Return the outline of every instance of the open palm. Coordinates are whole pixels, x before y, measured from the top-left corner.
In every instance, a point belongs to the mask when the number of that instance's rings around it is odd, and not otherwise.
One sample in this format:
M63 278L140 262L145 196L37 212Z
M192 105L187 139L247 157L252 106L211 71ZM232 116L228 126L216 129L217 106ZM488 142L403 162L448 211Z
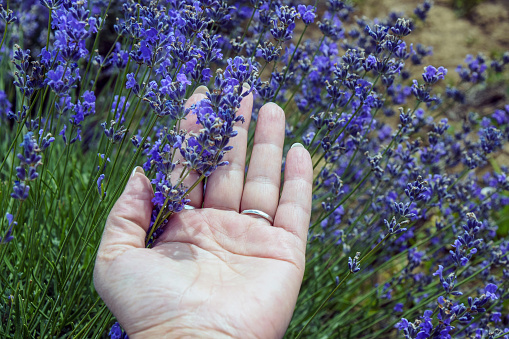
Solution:
M256 128L255 139L248 175L244 183L247 136L252 107L252 94L243 99L239 112L247 121L237 127L239 134L230 141L234 149L226 156L230 164L215 171L208 180L205 195L201 185L190 194L191 204L197 209L184 211L171 217L165 231L150 250L143 247L150 219L153 193L149 180L141 172L132 176L124 192L113 208L108 218L98 254L94 275L96 289L131 338L218 337L259 338L275 338L282 337L290 321L304 272L306 239L310 216L312 167L309 153L302 147L293 147L286 157L284 184L280 200L281 163L284 138L284 113L276 104L267 104L260 111ZM238 213L248 208L265 212L275 219L273 227L266 219ZM203 98L204 93L196 93L189 99L189 105ZM188 131L198 127L192 117L186 121ZM188 176L189 183L196 181L196 176Z

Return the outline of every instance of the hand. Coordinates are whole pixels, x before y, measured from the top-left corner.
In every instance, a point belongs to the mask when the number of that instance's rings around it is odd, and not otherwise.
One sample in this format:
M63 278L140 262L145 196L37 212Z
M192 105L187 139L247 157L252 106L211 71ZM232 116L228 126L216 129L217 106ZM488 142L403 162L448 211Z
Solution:
M291 319L302 280L305 266L305 251L310 218L313 169L309 153L302 147L294 147L287 153L283 190L280 199L281 164L285 131L285 114L277 105L270 103L263 106L259 112L252 155L245 184L244 182L247 139L253 101L251 94L244 98L238 113L244 116L245 122L236 127L239 134L229 142L235 148L225 157L231 164L219 168L209 177L204 195L202 185L191 192L190 198L195 210L185 210L171 217L163 233L151 249L145 248L145 239L152 210L153 191L150 182L138 167L108 217L97 257L94 275L94 284L99 294L131 338L219 337L254 338L279 338L283 336ZM274 218L273 226L265 219L238 213L247 209L262 210ZM197 129L196 121L191 113L182 127L188 130ZM201 88L188 101L187 106L205 97ZM186 179L190 185L198 178L197 174Z

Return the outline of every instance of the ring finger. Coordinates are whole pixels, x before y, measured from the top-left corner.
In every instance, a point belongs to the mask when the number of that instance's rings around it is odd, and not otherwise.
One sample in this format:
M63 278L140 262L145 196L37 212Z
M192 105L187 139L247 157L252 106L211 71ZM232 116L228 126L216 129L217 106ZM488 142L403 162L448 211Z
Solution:
M277 105L273 103L268 103L261 108L259 112L255 133L253 150L241 202L241 211L250 210L258 210L268 214L272 218L274 218L278 204L281 178L281 166L284 142L285 130L285 116L283 110Z

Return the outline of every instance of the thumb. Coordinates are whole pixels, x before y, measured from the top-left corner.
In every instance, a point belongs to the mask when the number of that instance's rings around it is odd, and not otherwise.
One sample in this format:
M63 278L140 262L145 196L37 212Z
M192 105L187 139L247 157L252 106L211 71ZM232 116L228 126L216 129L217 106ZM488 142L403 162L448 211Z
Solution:
M116 202L111 211L107 219L98 254L98 260L112 260L127 250L133 248L144 248L146 234L150 224L150 219L153 207L152 200L154 193L149 179L144 174L142 167L136 167L133 172L122 194Z

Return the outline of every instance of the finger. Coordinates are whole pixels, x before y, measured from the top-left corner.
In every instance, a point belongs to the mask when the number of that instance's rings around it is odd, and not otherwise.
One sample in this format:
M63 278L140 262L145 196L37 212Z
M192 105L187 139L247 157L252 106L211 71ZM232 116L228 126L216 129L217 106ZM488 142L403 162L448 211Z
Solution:
M191 112L186 116L186 120L182 120L180 128L187 131L188 133L193 132L199 132L200 126L197 122L197 116ZM189 204L197 208L201 207L203 200L203 184L200 183L191 191L188 198L191 200ZM186 101L185 108L187 109L201 100L206 98L206 94L208 91L207 87L203 86L199 86L194 92L192 96ZM171 181L173 185L179 182L182 172L186 167L179 163L184 160L182 156L178 151L176 158L179 162L172 173L171 177ZM183 182L185 186L190 187L198 180L200 176L194 169L184 180Z
M281 166L285 133L285 116L283 110L277 105L273 103L268 103L260 109L254 136L254 144L246 181L243 192L241 204L241 211L249 209L253 209L262 211L274 218L278 203L280 190L281 176Z
M123 192L111 210L106 222L98 253L97 260L109 262L125 251L132 248L144 248L146 234L150 224L150 220L153 208L152 199L154 195L150 180L145 176L142 167L136 167Z
M230 152L225 155L224 160L229 162L228 165L219 167L211 174L207 181L207 185L204 202L204 207L239 211L243 187L245 171L245 164L247 144L247 139L253 104L253 96L250 94L242 100L240 108L236 114L244 116L244 123L238 122L234 128L238 133L236 136L230 139L229 143L233 148Z
M293 145L287 155L285 167L283 190L275 218L274 226L283 228L288 231L293 233L301 239L305 250L308 229L310 220L311 210L313 168L309 152L299 143Z

